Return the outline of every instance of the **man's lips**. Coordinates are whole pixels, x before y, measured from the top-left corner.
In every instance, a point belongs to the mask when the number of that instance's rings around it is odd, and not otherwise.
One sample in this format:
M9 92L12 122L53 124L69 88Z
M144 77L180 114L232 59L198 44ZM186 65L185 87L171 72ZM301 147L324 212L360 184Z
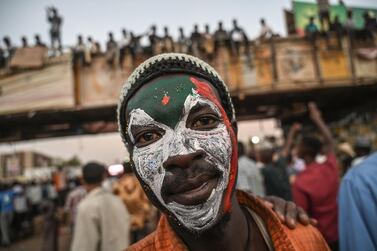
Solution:
M167 192L164 197L167 204L168 202L174 201L180 204L185 205L197 205L205 202L209 198L211 194L213 189L216 188L219 179L218 175L201 175L192 179L184 180L182 185L176 186L169 188Z

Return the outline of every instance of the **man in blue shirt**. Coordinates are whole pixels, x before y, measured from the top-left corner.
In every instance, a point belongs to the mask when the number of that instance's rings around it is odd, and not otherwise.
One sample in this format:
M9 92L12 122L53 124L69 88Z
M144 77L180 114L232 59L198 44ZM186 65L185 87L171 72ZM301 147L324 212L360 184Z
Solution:
M376 152L360 164L354 167L349 171L343 180L341 185L339 197L339 209L340 207L339 221L340 247L341 251L366 250L377 250L377 166L377 154Z
M13 205L13 200L14 194L12 190L8 184L7 184L2 187L0 194L0 222L1 232L2 242L5 246L10 244L10 237L9 235L10 225L12 221L13 213L14 210Z

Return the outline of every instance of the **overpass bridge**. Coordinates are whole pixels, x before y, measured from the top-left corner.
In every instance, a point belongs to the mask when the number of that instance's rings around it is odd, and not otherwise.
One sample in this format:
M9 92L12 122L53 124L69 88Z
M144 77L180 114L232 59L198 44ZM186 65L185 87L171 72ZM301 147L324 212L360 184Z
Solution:
M328 121L339 119L352 110L377 112L377 58L372 56L376 49L367 44L353 44L347 38L343 38L341 48L337 47L337 41L319 39L312 43L300 37L289 37L287 38L273 38L267 41L253 41L248 49L242 47L237 55L224 48L211 60L207 59L218 71L228 85L232 95L239 120L261 119L274 117L288 123L293 118L305 115L305 104L309 101L317 101ZM128 55L121 66L118 62L110 65L104 54L92 58L89 66L72 61L72 55L68 53L60 57L45 59L39 66L0 72L0 142L7 142L42 138L110 132L116 131L116 105L121 86L135 66L146 58L142 54L133 59ZM24 50L24 61L35 60ZM32 55L32 48L27 48Z

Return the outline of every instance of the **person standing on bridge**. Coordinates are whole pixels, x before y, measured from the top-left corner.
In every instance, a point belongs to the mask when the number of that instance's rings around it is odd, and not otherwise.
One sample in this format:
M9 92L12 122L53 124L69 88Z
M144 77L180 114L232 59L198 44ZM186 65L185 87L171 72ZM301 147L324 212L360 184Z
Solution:
M53 51L53 55L55 56L56 55L56 51L59 51L61 55L62 53L62 49L61 30L61 26L63 22L63 18L62 17L58 15L58 10L54 7L48 7L47 10L47 19L50 24L51 24L50 31L51 47ZM57 46L56 48L56 44L57 42Z

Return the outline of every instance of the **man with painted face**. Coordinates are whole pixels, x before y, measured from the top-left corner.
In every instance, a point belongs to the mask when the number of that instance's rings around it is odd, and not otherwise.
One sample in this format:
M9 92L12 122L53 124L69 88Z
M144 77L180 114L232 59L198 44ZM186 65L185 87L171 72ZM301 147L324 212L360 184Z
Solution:
M277 215L262 201L241 191L235 191L235 186L237 171L237 127L233 105L227 87L214 69L204 62L194 57L182 54L161 54L149 59L138 67L129 78L122 91L118 108L118 119L121 136L131 155L134 171L150 200L163 213L156 231L139 242L131 246L128 250L328 250L327 245L317 230L310 226L297 225L296 229L290 229L282 224Z

